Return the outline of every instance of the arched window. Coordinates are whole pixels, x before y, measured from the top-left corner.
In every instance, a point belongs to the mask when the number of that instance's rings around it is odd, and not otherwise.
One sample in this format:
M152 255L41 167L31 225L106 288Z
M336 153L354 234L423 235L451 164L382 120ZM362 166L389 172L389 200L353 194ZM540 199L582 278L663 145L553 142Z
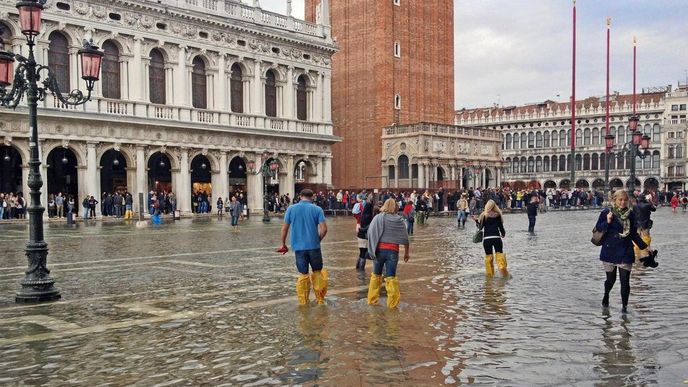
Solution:
M388 178L391 182L392 181L396 178L395 175L395 166L393 165L389 165L388 168Z
M599 158L598 154L594 153L591 157L591 170L598 170L599 168Z
M297 105L297 119L302 120L308 120L307 103L307 79L305 75L302 75L298 78L296 95ZM399 173L401 174L401 170Z
M120 82L120 77L119 48L112 41L108 40L103 43L104 56L102 60L102 74L101 78L102 84L102 93L104 98L121 99Z
M550 160L551 162L551 171L554 172L558 171L558 157L556 156L552 156Z
M518 158L514 158L513 161L513 168L512 172L515 174L518 174L519 172L519 160Z
M535 162L532 156L528 160L528 173L532 173L534 172L534 168Z
M267 116L272 117L277 117L277 109L276 86L276 78L274 73L272 70L268 70L266 74L265 89L265 112Z
M58 32L54 32L49 35L50 44L49 42L48 63L55 76L60 89L64 93L71 91L70 80L70 66L68 42L66 37L62 34Z
M592 133L592 144L594 145L598 145L600 144L600 140L599 136L600 134L600 130L597 128L593 128Z
M528 148L534 148L535 146L535 135L533 132L529 132L528 135Z
M562 130L560 131L559 132L559 147L565 147L567 143L567 138L566 131Z
M606 154L601 152L599 162L600 162L599 167L600 170L604 170L606 167L605 160L606 162Z
M576 146L580 146L583 145L583 130L579 129L577 130L576 131Z
M566 158L564 155L560 155L559 158L559 162L558 171L566 171Z
M525 133L521 133L521 137L520 135L521 141L521 148L523 149L527 149L528 147L528 135ZM534 136L533 139L534 140ZM532 142L534 143L534 141Z
M675 149L675 158L677 158L681 159L684 157L683 154L683 146L680 144L678 144Z
M506 173L509 174L510 174L512 170L512 162L511 158L507 158L505 159Z
M590 145L591 143L591 132L589 128L585 128L587 129L584 129L583 138L583 144L586 145Z
M398 159L398 169L399 179L408 179L409 177L409 160L407 156L405 155L401 155Z
M575 158L576 164L576 170L583 170L582 156L580 154L576 154Z
M198 56L193 60L192 81L192 103L194 108L207 109L207 95L206 72L206 68L204 60Z
M539 173L542 172L542 158L539 156L537 156L535 162L535 172Z
M550 160L549 156L544 156L543 161L543 172L549 172L550 170Z
M549 131L545 131L544 134L544 145L543 143L544 148L548 148L551 146L550 139L550 133Z
M619 137L617 137L616 128L612 126L611 128L610 126L610 134L615 137L615 144L618 144Z
M506 134L505 139L505 149L511 149L512 135L510 134Z
M520 172L522 173L526 173L527 169L527 162L525 157L521 157L520 164ZM523 139L526 136L522 136Z
M655 169L659 169L660 167L660 152L656 150L652 152L652 168Z
M162 53L157 49L153 49L150 53L149 78L150 103L165 105L166 101L166 85L165 62Z
M589 154L585 154L583 157L583 170L587 170L586 171L591 169L590 161L590 156Z
M231 111L235 113L243 113L243 73L240 65L236 63L231 66L230 87Z
M536 135L536 148L542 148L543 146L543 137L542 132L537 132Z
M625 131L623 126L619 126L617 130L618 137L615 141L615 143L619 144L623 144L626 142L627 132Z
M513 138L513 149L519 149L520 147L520 138L518 133L514 133Z
M657 144L661 141L660 136L660 126L659 124L655 124L653 125L652 134L652 141Z
M566 133L566 146L569 147L571 146L571 129L569 129Z

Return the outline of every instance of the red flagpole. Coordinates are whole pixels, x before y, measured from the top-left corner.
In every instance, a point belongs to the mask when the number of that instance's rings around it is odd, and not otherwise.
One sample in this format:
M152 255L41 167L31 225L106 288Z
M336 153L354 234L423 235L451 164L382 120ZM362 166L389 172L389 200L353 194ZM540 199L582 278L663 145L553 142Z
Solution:
M634 35L633 42L633 100L632 98L633 106L633 116L637 115L636 114L636 38Z
M610 127L610 116L609 112L610 100L610 38L611 18L607 17L607 37L606 68L606 131L605 135L609 135Z
M571 173L571 189L575 188L575 150L576 128L576 109L575 105L576 101L575 93L576 87L576 80L575 82L576 74L576 0L573 0L573 33L572 56L572 84L571 109L571 159L570 163Z

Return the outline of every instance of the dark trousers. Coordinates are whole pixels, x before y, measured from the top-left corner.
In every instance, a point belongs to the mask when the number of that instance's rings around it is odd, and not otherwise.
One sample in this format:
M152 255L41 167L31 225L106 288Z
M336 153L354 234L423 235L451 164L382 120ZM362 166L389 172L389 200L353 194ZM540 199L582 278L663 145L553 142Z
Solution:
M534 229L536 221L536 216L530 215L528 216L529 224L528 231L530 232L534 232Z

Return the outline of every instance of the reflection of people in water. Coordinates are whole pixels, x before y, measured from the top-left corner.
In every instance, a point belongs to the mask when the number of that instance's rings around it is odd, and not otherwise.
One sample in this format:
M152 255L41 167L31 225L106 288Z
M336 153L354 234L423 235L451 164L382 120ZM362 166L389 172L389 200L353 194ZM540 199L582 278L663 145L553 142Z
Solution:
M630 339L632 335L629 329L629 321L625 313L621 318L621 323L616 327L609 313L606 309L604 312L604 324L602 327L602 340L604 345L604 349L594 353L593 356L598 362L594 369L600 373L599 379L614 385L634 385L638 382L635 378L636 366L636 359L633 353Z
M483 306L484 313L492 313L498 315L504 315L508 314L505 306L506 296L504 290L506 279L502 278L486 278L484 285Z
M281 378L285 384L307 384L315 382L323 376L324 371L321 367L328 362L323 356L325 344L328 340L329 324L329 308L298 308L299 317L298 326L298 336L299 341L295 343L287 364L287 370Z

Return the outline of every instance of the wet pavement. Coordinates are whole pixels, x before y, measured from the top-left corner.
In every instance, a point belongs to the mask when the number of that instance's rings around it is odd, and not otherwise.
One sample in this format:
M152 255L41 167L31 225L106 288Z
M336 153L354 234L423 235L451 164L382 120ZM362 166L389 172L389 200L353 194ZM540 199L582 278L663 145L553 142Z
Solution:
M327 306L298 307L294 290L296 273L291 252L285 256L273 252L278 245L280 221L263 224L256 218L244 224L240 233L231 232L228 219L184 220L138 230L133 224L101 222L71 228L53 223L46 226L50 268L64 299L51 304L14 305L14 295L26 264L23 248L27 235L27 225L0 225L0 239L4 252L0 258L0 385L98 386L103 385L171 386L176 385L482 385L688 385L688 283L684 272L688 216L661 208L654 216L654 246L660 250L658 269L634 268L629 315L621 315L618 282L608 312L600 307L604 276L597 250L589 241L597 212L587 211L542 214L538 219L535 236L528 236L526 215L507 215L505 246L512 278L485 280L482 246L470 242L474 227L457 231L454 219L433 218L413 236L411 262L400 263L401 303L398 311L368 306L365 301L370 263L365 278L354 270L356 251L353 218L328 218L330 231L323 246L326 267L331 271Z

